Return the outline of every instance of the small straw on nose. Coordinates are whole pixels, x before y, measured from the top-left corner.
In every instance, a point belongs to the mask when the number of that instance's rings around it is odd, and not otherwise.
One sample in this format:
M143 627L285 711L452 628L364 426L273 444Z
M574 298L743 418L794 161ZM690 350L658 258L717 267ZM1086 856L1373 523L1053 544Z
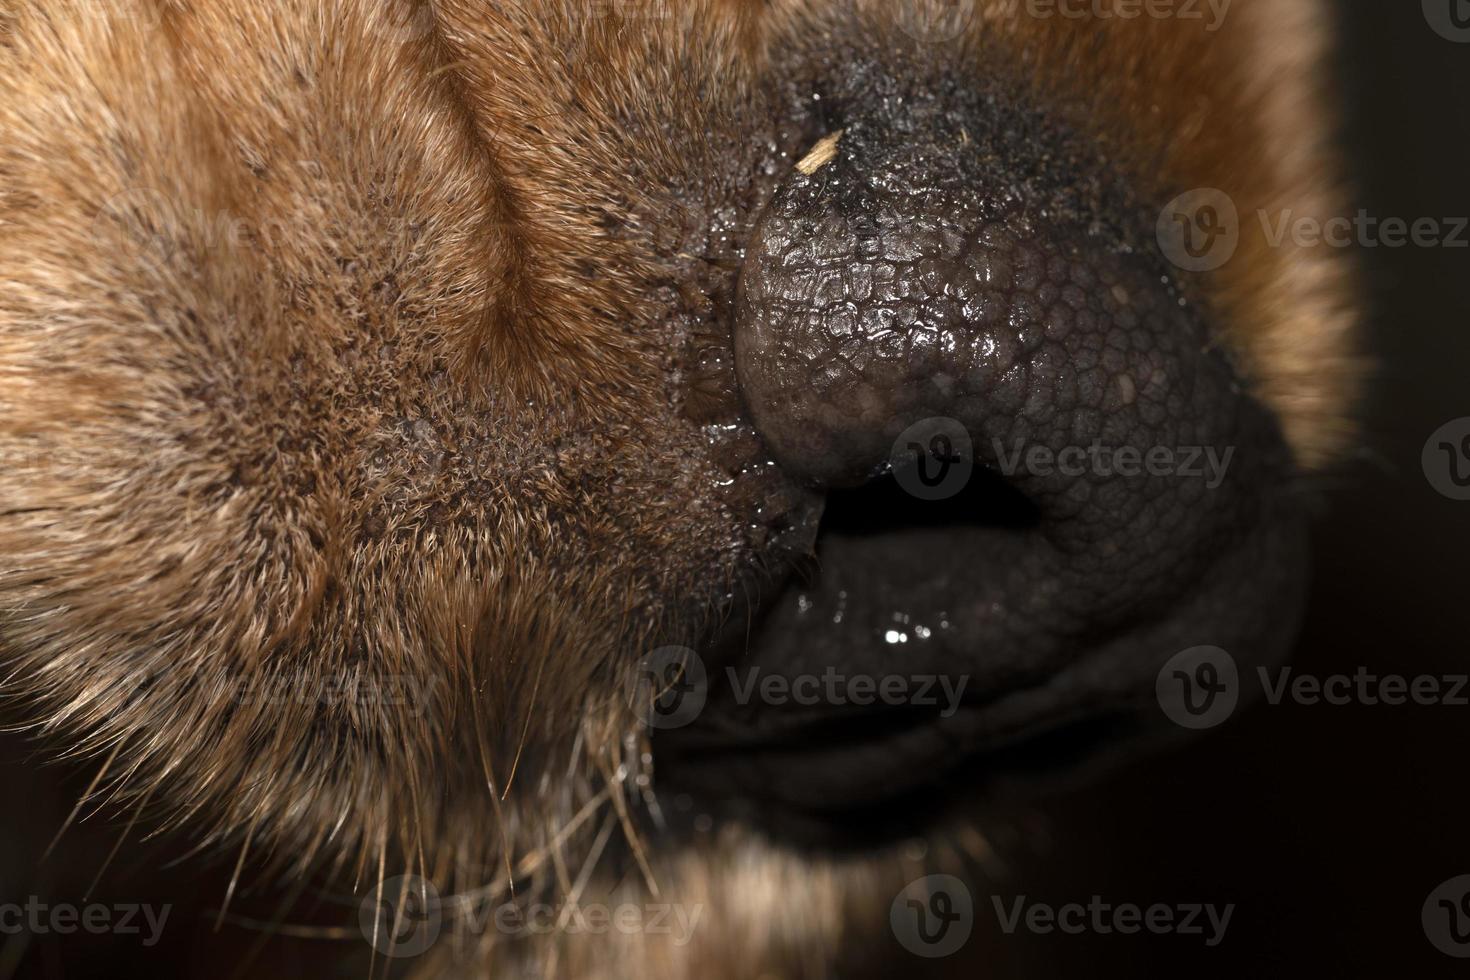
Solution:
M818 141L808 153L796 165L796 169L804 175L810 176L835 158L838 144L845 130L839 129Z

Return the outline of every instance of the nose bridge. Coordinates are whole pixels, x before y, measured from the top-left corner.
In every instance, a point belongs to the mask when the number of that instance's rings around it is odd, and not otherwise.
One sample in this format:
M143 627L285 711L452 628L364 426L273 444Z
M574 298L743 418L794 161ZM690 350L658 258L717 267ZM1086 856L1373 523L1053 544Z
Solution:
M735 337L737 367L750 409L773 451L788 471L818 483L840 486L864 481L881 461L886 446L917 402L935 400L925 388L952 386L961 349L972 342L964 318L977 319L984 296L975 289L974 275L992 276L971 239L980 218L975 195L943 186L959 169L955 148L926 133L923 149L891 143L900 136L892 127L856 126L843 133L831 159L798 168L767 209L749 249L739 288Z

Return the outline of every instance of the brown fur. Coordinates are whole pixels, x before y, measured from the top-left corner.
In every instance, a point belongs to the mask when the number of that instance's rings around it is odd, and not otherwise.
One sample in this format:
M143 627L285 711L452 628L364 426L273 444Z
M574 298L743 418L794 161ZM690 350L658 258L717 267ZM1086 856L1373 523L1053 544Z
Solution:
M750 501L792 491L769 476L719 489L744 458L739 439L708 449L697 423L730 417L729 380L698 354L719 347L716 312L735 260L712 211L750 211L769 188L747 177L767 140L799 158L815 134L773 123L801 65L823 58L823 39L855 22L901 44L885 3L698 3L652 18L641 5L433 3L49 0L0 4L0 638L12 688L25 694L37 724L71 750L110 761L99 793L305 872L324 860L366 881L385 864L430 870L446 889L571 887L605 818L631 828L648 765L620 685L641 650L694 636L761 560ZM1237 0L1218 34L1185 21L1081 21L1006 16L1007 0L982 0L969 37L953 46L980 72L999 58L1158 197L1200 186L1225 188L1242 210L1327 215L1336 203L1319 88L1323 18L1310 0ZM1250 219L1236 260L1200 282L1303 465L1318 468L1343 449L1357 369L1345 262L1327 249L1270 248ZM626 976L697 975L739 950L743 965L797 963L854 921L833 895L881 890L884 862L819 868L753 840L720 835L707 852L650 856L648 876L669 894L717 908L700 943L675 951L646 936L627 940ZM271 676L303 688L343 677L434 692L428 705L255 704L221 693ZM526 952L546 972L609 974L598 949L569 939L558 954ZM581 812L593 813L568 840L559 831Z

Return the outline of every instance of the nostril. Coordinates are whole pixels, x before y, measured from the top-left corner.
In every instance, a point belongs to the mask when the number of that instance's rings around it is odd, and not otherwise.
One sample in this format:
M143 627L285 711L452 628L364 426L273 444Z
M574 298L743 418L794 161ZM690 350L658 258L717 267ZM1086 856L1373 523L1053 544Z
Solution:
M889 473L860 486L829 492L821 521L823 535L863 536L932 528L989 528L1008 531L1025 531L1037 528L1041 516L1037 505L996 472L982 467L973 471L953 493L944 493L931 500L917 499L909 489L920 478L915 471L923 462L910 462L908 470Z

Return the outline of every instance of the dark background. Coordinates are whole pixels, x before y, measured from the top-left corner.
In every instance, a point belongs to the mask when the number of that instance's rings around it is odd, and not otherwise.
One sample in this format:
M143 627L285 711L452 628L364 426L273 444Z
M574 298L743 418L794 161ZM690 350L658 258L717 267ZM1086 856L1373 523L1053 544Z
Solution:
M1470 975L1470 961L1447 958L1428 943L1420 923L1421 905L1437 884L1470 871L1470 707L1283 705L1241 713L1187 749L1146 760L1089 789L1050 799L995 830L995 844L1006 871L996 891L1057 905L1101 895L1110 902L1236 904L1224 943L1211 949L1199 937L1000 935L987 896L976 890L976 933L961 956L928 963L893 948L893 965L907 976L1024 977L1430 977ZM1357 454L1330 478L1315 536L1315 578L1295 668L1300 673L1452 674L1470 672L1470 505L1440 497L1423 476L1419 455L1428 436L1448 420L1470 415L1470 249L1377 248L1360 253L1368 299L1367 344L1377 363ZM1355 186L1353 205L1381 218L1470 216L1470 44L1453 44L1430 30L1415 0L1343 0L1338 89L1347 118L1341 140ZM190 934L179 926L156 951L41 941L31 946L0 942L0 977L190 973ZM94 901L173 902L177 909L214 907L222 891L219 871L159 870L160 853L129 846L120 853ZM0 771L11 841L48 837L67 814L30 765L12 764ZM30 853L0 846L0 878L20 892L58 892ZM84 826L68 837L71 871L103 863L117 828ZM258 975L244 954L254 938L228 929L215 939L249 975ZM7 740L0 751L21 764L25 744ZM298 958L266 956L288 974ZM75 901L73 882L59 892Z
M1111 901L1236 903L1225 942L1209 950L1198 937L1000 936L988 900L976 895L977 927L995 934L964 972L970 976L1085 977L1429 977L1470 975L1470 960L1448 958L1428 943L1420 921L1421 906L1436 885L1470 870L1470 707L1282 705L1240 714L1183 752L1156 757L1088 791L1050 801L1038 816L1043 831L1021 834L1007 889L1055 905L1100 894ZM1470 504L1439 496L1424 477L1419 454L1431 434L1451 419L1470 416L1470 249L1360 249L1368 297L1367 343L1377 363L1358 454L1331 479L1314 539L1315 571L1309 610L1294 665L1297 673L1453 674L1470 672ZM1470 216L1470 44L1452 44L1429 29L1417 0L1344 0L1338 89L1348 117L1341 141L1356 185L1353 202L1378 218Z

